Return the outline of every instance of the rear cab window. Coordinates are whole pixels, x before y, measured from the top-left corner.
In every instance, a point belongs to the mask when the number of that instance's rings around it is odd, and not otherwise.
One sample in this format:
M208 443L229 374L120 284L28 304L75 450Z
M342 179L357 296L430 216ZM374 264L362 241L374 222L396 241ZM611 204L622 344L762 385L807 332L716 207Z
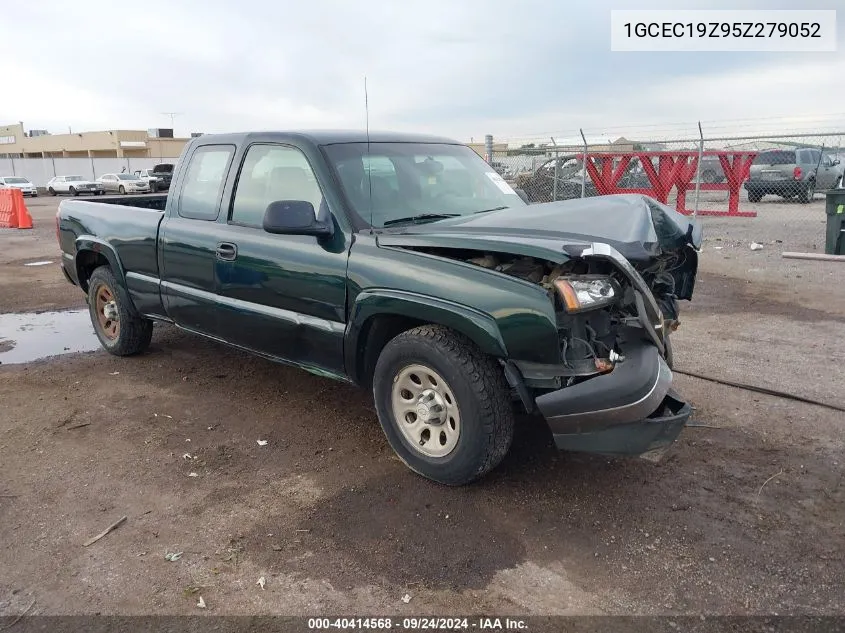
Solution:
M179 198L177 209L178 215L184 218L213 221L218 218L223 188L235 149L234 145L205 145L197 148L190 157Z
M758 153L753 162L754 165L778 165L793 164L797 162L796 157L796 152L789 150L769 150Z

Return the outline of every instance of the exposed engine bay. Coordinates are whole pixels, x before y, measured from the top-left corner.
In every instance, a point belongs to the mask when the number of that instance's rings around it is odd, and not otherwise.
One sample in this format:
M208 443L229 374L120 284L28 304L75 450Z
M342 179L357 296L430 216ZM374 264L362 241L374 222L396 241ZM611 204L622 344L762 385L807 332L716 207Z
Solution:
M631 335L631 328L651 330L649 326L643 327L643 296L634 288L628 275L610 260L577 256L562 263L506 253L451 249L421 249L440 256L456 259L536 284L545 289L555 306L560 346L560 365L533 376L525 376L530 387L553 389L572 384L584 378L612 371L615 363L624 359L624 338ZM688 247L664 253L645 262L631 262L632 266L646 284L659 308L657 319L650 319L662 338L658 347L663 348L662 337L678 328L678 298L690 298L696 271L695 251ZM581 289L589 293L594 288L601 295L603 288L609 288L607 305L575 311L567 306L565 285L575 279L584 284Z

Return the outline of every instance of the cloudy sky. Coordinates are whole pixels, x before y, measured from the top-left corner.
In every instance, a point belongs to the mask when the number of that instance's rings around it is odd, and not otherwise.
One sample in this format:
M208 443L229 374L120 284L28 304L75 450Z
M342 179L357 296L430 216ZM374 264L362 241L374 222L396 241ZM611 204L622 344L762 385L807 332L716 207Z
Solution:
M845 129L845 12L839 11L837 53L610 53L610 9L709 8L797 8L802 2L776 0L712 2L513 0L178 0L31 0L4 3L0 37L5 85L0 94L0 123L23 121L26 127L53 131L171 127L165 112L175 112L176 133L320 127L364 127L363 76L368 78L371 128L434 132L466 140L492 133L499 139L576 135L581 127L591 136L691 136L696 120L720 133ZM806 8L829 9L841 8L841 0L809 0Z

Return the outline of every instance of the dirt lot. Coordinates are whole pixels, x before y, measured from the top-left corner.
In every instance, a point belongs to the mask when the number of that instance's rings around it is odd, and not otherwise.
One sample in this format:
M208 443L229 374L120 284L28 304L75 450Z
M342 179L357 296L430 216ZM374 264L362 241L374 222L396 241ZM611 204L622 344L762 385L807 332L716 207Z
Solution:
M557 453L541 421L521 419L513 449L501 467L477 485L451 490L414 476L393 456L378 425L368 393L258 359L164 326L157 327L150 352L135 359L117 359L99 350L0 368L0 615L20 613L35 600L30 613L195 614L199 595L215 614L842 614L845 610L845 501L843 435L844 413L735 389L677 375L677 387L696 407L695 421L659 463ZM675 344L678 368L787 390L811 398L839 402L845 307L841 265L780 259L786 205L766 204L756 220L704 218L707 234L696 298L685 310ZM37 225L33 231L0 231L0 313L83 308L82 295L64 281L56 265L25 267L23 263L57 259L53 222L56 200L39 198L29 204ZM127 523L89 548L82 543L125 514ZM750 239L766 244L763 251L749 251ZM184 553L175 563L164 559L172 552Z

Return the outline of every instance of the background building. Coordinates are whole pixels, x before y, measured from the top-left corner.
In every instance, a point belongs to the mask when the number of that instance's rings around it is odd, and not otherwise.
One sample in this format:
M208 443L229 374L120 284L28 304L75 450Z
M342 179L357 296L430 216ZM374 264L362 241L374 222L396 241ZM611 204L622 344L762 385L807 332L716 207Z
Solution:
M141 130L118 130L57 134L50 134L43 130L33 130L26 132L23 123L8 125L0 125L0 158L141 158L174 159L179 156L188 138L173 138L173 129Z

